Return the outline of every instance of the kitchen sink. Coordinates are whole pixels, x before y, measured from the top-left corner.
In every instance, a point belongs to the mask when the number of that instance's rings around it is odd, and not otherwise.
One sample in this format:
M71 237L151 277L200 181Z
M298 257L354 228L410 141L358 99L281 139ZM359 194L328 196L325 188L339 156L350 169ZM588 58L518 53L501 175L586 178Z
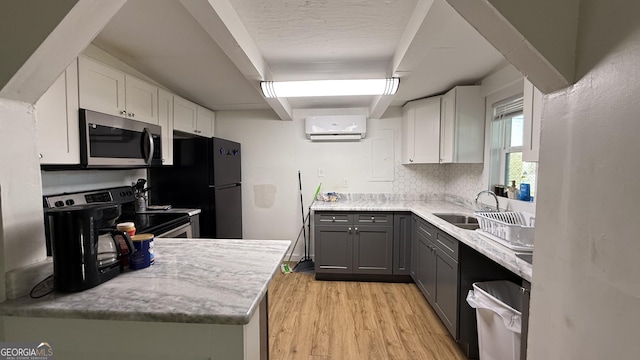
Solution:
M470 230L474 230L479 228L478 220L475 217L461 214L433 214L436 216L448 222L457 227Z

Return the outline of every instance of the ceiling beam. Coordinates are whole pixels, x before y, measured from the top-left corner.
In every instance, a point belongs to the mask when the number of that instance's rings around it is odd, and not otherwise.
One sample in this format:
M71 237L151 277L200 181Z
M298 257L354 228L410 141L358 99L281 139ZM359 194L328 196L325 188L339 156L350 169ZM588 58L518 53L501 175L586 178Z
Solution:
M126 0L79 0L61 20L53 30L28 58L0 91L0 97L10 99L22 101L33 104L42 96L55 80L67 67L89 44L98 34L124 4ZM23 36L18 29L13 36Z
M563 88L574 83L576 74L575 60L580 0L566 0L562 1L552 0L522 1L470 0L445 0L500 52L543 93L549 93Z
M443 6L449 6L442 0L420 0L417 4L415 9L398 43L398 45L389 66L389 74L400 78L400 89L402 86L402 80L408 78L413 70L419 65L428 50L429 38L435 38L446 22L446 17L437 15ZM380 118L388 108L395 96L394 95L376 96L369 107L370 117L375 118Z
M262 96L260 81L271 78L271 71L268 65L264 60L259 49L249 34L234 8L228 0L180 0L182 4L223 51L252 85ZM292 109L287 99L277 99L265 98L265 100L282 120L292 120Z

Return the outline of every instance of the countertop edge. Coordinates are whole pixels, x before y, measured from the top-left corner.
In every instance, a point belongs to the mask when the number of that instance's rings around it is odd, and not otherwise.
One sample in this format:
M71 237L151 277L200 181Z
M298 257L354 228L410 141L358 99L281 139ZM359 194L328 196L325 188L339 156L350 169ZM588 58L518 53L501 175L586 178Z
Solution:
M441 230L454 237L469 247L490 259L511 272L530 282L532 281L532 265L514 256L517 252L480 235L476 231L459 228L435 216L433 211L425 209L430 204L445 204L457 213L473 215L474 211L453 203L442 201L422 201L403 200L399 201L390 201L383 204L350 202L315 202L309 207L313 211L396 211L410 212L429 222Z
M277 250L282 254L271 258L270 262L273 261L270 272L265 271L261 274L269 275L254 294L252 302L243 313L219 314L190 313L182 311L150 312L141 310L133 311L129 310L121 311L117 309L98 310L74 307L60 308L42 307L43 302L47 301L46 297L39 299L30 299L28 295L24 297L0 303L0 317L23 317L61 319L90 320L125 321L179 323L225 325L247 325L251 320L268 290L269 285L276 274L291 245L291 240L246 240L242 241L254 241L277 242L282 248ZM80 293L58 293L57 299L63 299ZM191 239L188 241L207 241L212 239ZM174 240L185 241L185 239L162 239L166 240ZM118 277L106 283L117 281ZM278 261L273 260L277 257Z

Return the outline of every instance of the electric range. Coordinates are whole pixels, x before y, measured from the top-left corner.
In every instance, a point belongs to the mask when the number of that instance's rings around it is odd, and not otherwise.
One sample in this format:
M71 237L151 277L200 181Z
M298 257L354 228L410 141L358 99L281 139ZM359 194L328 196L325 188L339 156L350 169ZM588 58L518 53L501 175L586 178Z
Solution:
M190 222L190 218L188 214L175 213L135 213L135 193L133 188L129 186L111 188L43 196L43 204L45 213L49 209L88 204L105 203L113 203L121 205L121 214L116 223L127 222L134 222L136 229L136 233L151 233L158 237L182 237L172 234L178 229L189 227ZM47 215L45 216L45 231L47 234L47 255L51 256L51 248L48 233Z

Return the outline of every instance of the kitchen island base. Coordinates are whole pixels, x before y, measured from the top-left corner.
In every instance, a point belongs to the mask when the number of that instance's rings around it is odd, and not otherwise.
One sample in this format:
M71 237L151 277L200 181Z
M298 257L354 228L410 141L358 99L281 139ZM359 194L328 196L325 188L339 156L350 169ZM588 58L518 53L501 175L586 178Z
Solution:
M52 346L54 358L74 360L112 360L116 358L167 360L225 359L268 360L267 301L265 297L247 325L233 325L105 320L52 318L5 316L1 318L2 342L47 342Z

